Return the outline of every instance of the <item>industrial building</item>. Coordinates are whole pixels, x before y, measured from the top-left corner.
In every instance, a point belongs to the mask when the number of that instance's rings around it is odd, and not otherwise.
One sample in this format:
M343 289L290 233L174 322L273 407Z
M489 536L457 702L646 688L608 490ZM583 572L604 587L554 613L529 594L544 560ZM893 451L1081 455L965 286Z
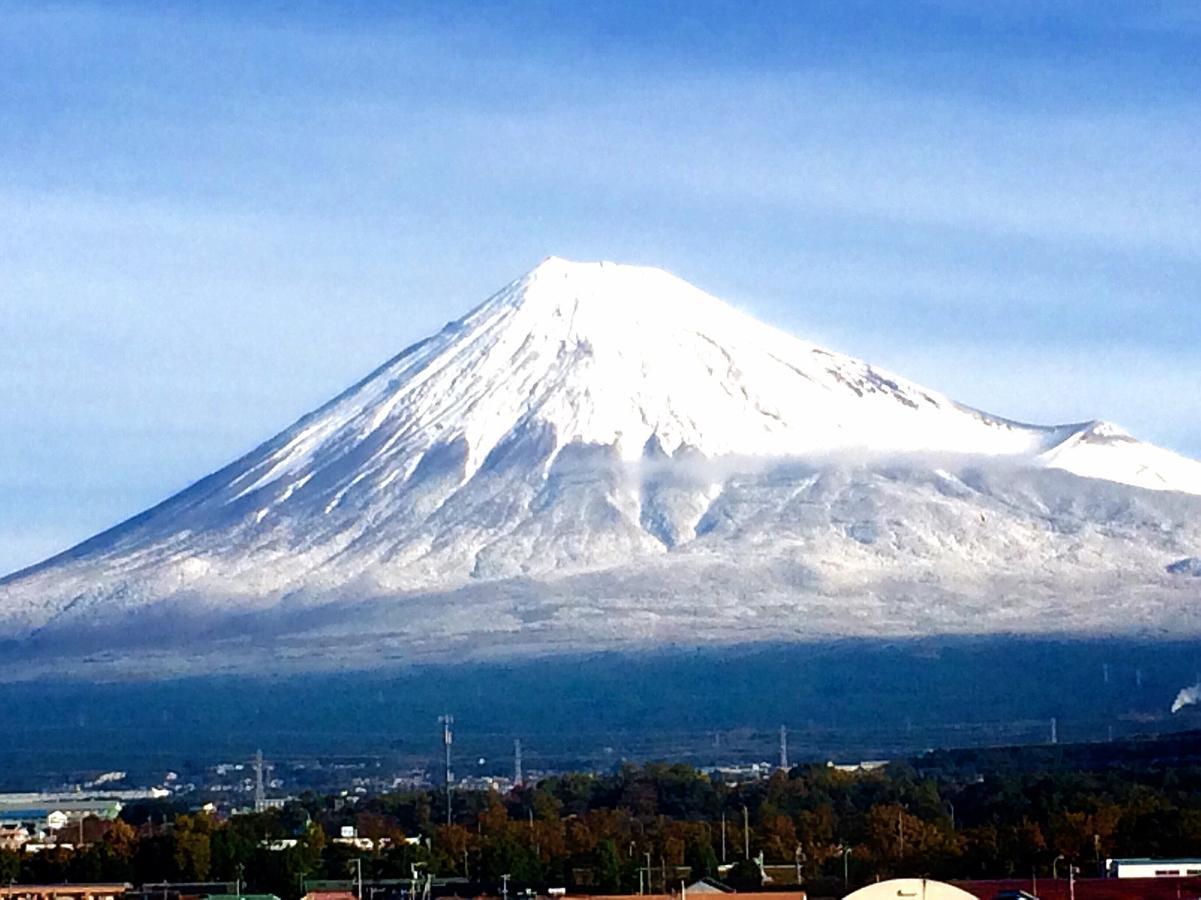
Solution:
M66 798L55 795L20 795L18 800L0 794L0 823L7 825L24 825L39 831L57 831L69 824L90 817L111 820L117 818L122 808L121 800L109 798Z
M1111 878L1172 878L1201 877L1201 858L1158 859L1144 858L1129 858L1125 859L1106 859L1106 871Z

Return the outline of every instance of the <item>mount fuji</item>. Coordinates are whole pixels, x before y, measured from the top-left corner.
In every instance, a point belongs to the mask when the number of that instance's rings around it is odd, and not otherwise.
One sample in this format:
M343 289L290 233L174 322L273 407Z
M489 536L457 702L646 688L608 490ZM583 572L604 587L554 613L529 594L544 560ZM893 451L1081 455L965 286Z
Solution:
M428 658L448 651L479 658L595 648L786 640L855 635L1201 633L1201 580L1180 562L1201 555L1201 463L1145 443L1104 421L1038 427L988 415L890 373L775 330L660 269L550 258L438 333L410 347L344 393L241 458L153 508L49 560L0 580L0 639L31 654L81 646L175 662L252 657L230 648L266 648L279 664L306 667Z

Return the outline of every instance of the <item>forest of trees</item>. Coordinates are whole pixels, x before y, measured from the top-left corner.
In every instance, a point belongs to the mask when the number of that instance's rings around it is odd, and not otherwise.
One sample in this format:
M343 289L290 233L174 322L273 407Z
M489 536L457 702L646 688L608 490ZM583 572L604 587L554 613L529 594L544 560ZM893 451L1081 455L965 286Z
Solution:
M340 798L306 795L279 810L221 818L158 804L130 805L116 822L87 821L84 848L24 854L0 851L0 882L225 880L243 876L248 888L296 898L305 878L346 879L354 857L362 857L364 878L408 877L415 862L439 876L463 876L486 885L509 873L515 885L560 885L595 892L637 892L649 859L654 885L715 874L723 860L735 866L721 877L745 886L759 883L759 868L744 857L760 855L780 882L799 865L810 895L841 894L844 866L852 884L900 874L952 878L1048 875L1057 856L1074 863L1086 874L1097 874L1106 856L1201 855L1201 767L1010 772L988 775L894 765L871 773L848 773L824 766L798 767L757 782L728 786L687 766L654 764L601 775L574 774L550 778L503 796L493 793L455 793L454 824L445 825L443 799L436 791L386 794L347 804ZM390 847L367 853L326 839L352 824L364 838L392 837ZM268 849L267 840L289 837L299 840L285 851ZM424 839L415 846L400 839L416 834Z

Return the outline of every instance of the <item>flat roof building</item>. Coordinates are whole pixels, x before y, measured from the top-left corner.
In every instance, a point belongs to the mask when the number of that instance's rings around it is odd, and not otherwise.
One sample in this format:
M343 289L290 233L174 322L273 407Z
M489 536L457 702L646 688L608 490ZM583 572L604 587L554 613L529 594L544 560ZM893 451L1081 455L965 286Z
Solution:
M1124 859L1106 859L1106 868L1109 876L1115 878L1170 878L1201 877L1201 858L1154 859L1150 858L1128 858Z
M129 884L101 883L81 883L79 884L58 884L44 885L22 884L0 885L0 900L121 900L124 894L132 888Z

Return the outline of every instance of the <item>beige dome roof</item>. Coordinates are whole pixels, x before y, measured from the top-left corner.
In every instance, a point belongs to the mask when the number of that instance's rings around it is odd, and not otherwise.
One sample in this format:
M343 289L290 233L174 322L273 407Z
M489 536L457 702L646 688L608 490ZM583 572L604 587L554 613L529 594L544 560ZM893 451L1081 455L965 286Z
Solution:
M974 895L948 884L926 879L909 878L885 881L866 886L848 895L844 900L977 900Z

